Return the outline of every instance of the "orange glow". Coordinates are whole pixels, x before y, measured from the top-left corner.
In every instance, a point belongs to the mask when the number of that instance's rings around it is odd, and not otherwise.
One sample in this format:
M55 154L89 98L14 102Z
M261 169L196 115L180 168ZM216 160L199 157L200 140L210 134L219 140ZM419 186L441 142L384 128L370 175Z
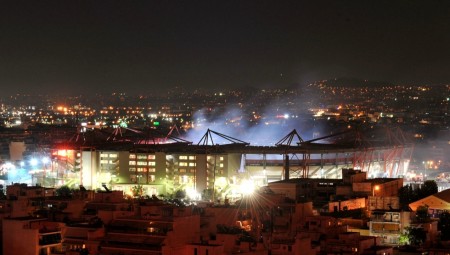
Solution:
M57 110L60 111L67 111L67 107L61 106L57 106Z
M57 151L52 153L53 156L62 157L67 157L67 150L63 149L59 149L61 150L57 150Z

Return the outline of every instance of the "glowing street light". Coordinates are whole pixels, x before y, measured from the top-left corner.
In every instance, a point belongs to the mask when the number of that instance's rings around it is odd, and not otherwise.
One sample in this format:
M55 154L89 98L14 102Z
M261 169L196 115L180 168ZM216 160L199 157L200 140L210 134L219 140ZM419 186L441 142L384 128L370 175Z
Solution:
M375 191L379 191L380 190L380 186L379 185L375 185L373 189L373 196L375 196Z

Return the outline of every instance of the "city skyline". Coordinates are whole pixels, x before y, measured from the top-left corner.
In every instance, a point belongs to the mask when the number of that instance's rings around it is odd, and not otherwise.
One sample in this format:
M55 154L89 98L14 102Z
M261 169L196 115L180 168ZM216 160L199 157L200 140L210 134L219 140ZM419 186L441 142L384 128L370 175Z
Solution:
M59 94L102 93L121 91L133 94L140 93L150 93L168 88L179 87L187 89L200 88L240 88L245 87L272 88L301 85L317 80L339 77L349 77L398 83L447 83L450 79L446 71L450 65L450 50L447 46L450 41L450 18L447 14L450 7L449 2L394 1L378 1L374 3L323 1L319 2L291 1L226 1L212 3L205 1L188 2L146 1L129 3L117 2L47 2L15 1L3 4L0 13L0 28L3 35L0 41L0 82L4 94L27 93Z

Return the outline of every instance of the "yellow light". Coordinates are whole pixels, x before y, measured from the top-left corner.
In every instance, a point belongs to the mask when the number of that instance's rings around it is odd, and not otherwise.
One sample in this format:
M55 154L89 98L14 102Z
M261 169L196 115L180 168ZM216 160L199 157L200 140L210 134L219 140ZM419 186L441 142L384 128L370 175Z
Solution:
M186 194L190 199L195 200L199 200L201 196L200 195L196 190L192 188L188 188L187 190L186 188Z
M249 195L253 193L255 189L255 186L253 181L251 180L243 180L240 186L240 190L242 194L247 195Z

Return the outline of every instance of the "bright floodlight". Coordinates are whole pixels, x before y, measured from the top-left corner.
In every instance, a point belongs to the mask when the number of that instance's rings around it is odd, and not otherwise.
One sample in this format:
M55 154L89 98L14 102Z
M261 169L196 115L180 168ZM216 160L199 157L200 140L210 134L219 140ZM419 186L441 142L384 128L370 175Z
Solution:
M243 180L241 184L240 189L241 193L245 195L249 195L253 193L255 189L255 186L253 181L251 180Z
M190 199L194 200L198 200L200 197L200 195L195 189L189 188L186 190L186 194Z
M5 169L10 170L15 169L15 164L14 166L11 162L7 162L4 164L4 168L7 168Z
M36 166L38 163L37 159L33 158L30 160L30 165L32 166Z
M42 157L42 163L47 164L49 162L49 158L48 157L44 157L43 159Z

